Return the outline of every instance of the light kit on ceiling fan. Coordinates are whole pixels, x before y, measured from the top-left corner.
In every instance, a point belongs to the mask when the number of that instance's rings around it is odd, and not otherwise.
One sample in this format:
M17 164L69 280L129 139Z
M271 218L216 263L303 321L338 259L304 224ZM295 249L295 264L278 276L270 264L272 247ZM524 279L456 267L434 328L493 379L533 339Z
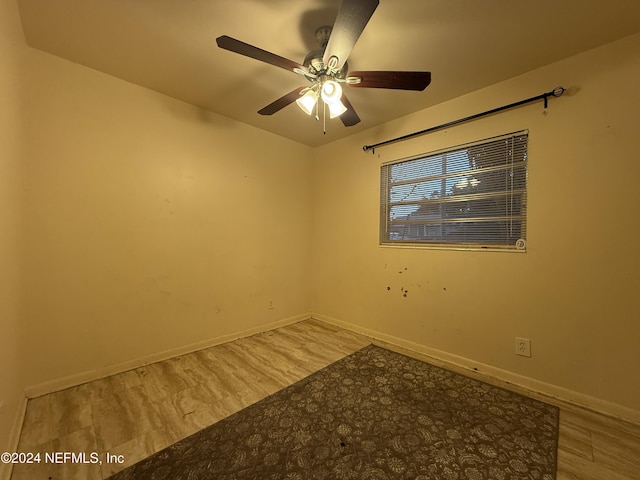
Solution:
M342 93L342 89L336 81L332 80L327 80L322 84L321 95L324 102L330 105L340 100Z
M346 112L347 109L341 101L342 95L342 88L339 83L334 80L327 80L322 84L321 91L321 97L324 103L329 106L330 114L330 118L334 118L341 115Z
M329 110L329 118L340 117L345 127L353 126L360 122L360 118L342 90L341 83L357 88L375 88L422 91L431 83L431 72L419 71L367 71L347 72L347 58L371 17L378 6L380 0L342 0L333 27L323 26L316 31L316 38L320 44L321 49L310 52L301 64L225 35L218 37L216 41L218 47L291 71L304 77L313 84L309 87L300 87L290 92L258 111L260 115L271 115L294 102L308 115L312 115L314 110L319 107L319 99Z
M300 92L300 97L295 101L301 110L308 115L312 115L319 99L328 106L330 118L338 117L348 110L341 101L342 93L342 87L335 81L329 80L324 83L320 82L305 91ZM321 91L319 97L317 91Z
M309 89L302 95L296 101L297 105L308 115L312 115L318 100L318 95L313 89Z
M330 116L331 119L340 116L348 110L340 100L337 100L336 102L329 104Z

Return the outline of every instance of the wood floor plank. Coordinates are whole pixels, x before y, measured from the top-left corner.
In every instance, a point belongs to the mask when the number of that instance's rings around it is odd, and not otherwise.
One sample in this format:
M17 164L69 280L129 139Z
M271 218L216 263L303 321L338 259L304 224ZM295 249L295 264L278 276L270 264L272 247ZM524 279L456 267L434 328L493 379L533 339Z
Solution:
M560 413L559 434L559 448L563 449L576 455L581 456L590 461L593 461L593 453L591 431L579 424L576 424L571 421L572 417L562 410Z
M640 478L640 444L631 437L624 434L616 435L612 435L608 432L592 432L594 457L594 461L611 469L615 469L618 473L622 473L631 477Z
M637 480L638 476L631 476L598 462L588 460L583 457L559 449L558 456L558 468L556 480Z

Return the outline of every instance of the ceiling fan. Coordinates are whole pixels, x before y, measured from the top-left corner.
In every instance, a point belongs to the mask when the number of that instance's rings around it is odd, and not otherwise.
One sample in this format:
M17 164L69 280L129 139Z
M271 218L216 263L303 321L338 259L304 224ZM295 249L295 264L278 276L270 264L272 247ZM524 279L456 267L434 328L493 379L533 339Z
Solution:
M378 5L380 0L342 0L333 27L320 27L315 34L321 48L310 52L301 64L225 35L218 37L216 41L218 47L303 75L312 85L299 87L271 103L257 112L262 115L272 115L295 101L302 110L309 115L314 114L319 120L319 105L322 101L324 119L327 106L330 118L339 116L345 126L353 126L360 122L360 118L342 90L341 84L358 88L378 88L423 91L431 82L431 72L407 71L356 71L348 72L347 58Z

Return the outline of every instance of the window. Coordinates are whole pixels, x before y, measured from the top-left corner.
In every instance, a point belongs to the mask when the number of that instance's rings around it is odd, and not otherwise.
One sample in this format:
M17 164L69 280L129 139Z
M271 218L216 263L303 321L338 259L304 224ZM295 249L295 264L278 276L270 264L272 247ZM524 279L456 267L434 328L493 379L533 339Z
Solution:
M381 201L380 244L385 245L412 245L457 248L515 250L524 251L526 244L526 204L528 131L523 131L384 164L381 168Z

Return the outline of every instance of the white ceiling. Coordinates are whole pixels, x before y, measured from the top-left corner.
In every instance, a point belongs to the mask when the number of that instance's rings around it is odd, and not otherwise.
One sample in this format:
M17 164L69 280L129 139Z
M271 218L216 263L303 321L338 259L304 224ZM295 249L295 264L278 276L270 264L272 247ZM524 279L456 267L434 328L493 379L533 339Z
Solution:
M31 46L237 120L311 146L317 146L447 100L594 47L640 31L640 0L382 0L348 59L350 70L431 70L433 83L423 92L348 88L346 93L362 121L356 126L345 128L339 119L327 120L327 135L323 135L321 125L292 104L272 116L259 116L256 111L307 81L302 76L216 47L215 38L225 34L300 63L309 51L318 48L313 34L318 27L333 24L340 0L18 0L26 39ZM543 85L541 89L551 89L556 85Z

